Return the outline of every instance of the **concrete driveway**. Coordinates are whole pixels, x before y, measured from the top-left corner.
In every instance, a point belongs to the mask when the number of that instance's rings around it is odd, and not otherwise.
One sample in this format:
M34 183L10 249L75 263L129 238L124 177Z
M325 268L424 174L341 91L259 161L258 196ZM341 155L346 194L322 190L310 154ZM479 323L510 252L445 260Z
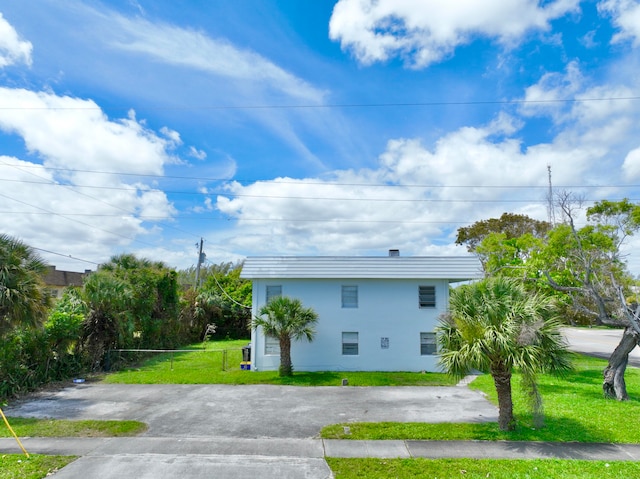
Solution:
M27 400L13 404L4 411L11 416L77 419L130 419L148 423L149 429L144 435L149 437L310 438L317 436L322 426L343 422L371 422L386 421L409 422L454 422L497 421L497 409L480 394L463 387L305 387L261 385L127 385L88 383L68 387L58 391L40 393Z
M216 385L115 385L86 383L67 387L58 391L41 392L28 399L11 404L4 412L10 416L80 419L128 419L142 421L150 425L147 433L135 438L26 439L25 445L30 451L48 454L74 454L83 456L54 475L58 479L107 479L224 478L331 479L332 473L324 459L328 444L315 438L323 426L334 423L358 421L413 421L438 422L497 421L497 409L480 394L463 387L299 387L262 385L240 386ZM385 441L381 457L399 457L408 453L405 443ZM3 439L1 446L11 442Z

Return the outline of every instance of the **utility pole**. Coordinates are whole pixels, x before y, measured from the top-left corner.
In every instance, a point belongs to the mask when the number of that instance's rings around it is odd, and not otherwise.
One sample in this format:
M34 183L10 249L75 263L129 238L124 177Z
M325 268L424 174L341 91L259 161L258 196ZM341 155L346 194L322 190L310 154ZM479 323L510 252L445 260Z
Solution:
M551 165L547 164L548 176L548 198L547 196L548 203L548 221L553 227L555 224L555 215L553 203L553 195L552 182L551 169Z
M200 239L199 248L198 259L196 269L196 275L194 289L197 289L200 285L200 272L201 266L204 262L206 255L203 251L203 238Z

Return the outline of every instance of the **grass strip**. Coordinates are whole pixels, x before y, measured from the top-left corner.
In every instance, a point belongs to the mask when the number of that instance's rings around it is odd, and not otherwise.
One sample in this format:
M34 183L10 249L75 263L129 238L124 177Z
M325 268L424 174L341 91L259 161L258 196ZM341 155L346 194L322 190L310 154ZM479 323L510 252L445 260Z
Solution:
M73 420L43 419L14 417L8 419L13 429L19 437L127 437L137 435L147 430L147 425L137 421L122 421L110 420L106 421L92 420ZM0 427L0 437L11 437L9 430L5 427Z
M520 378L516 375L513 382L514 410L518 421L516 430L511 432L500 431L496 423L349 423L326 426L321 433L322 438L345 439L404 439L427 440L491 440L584 442L631 443L640 443L640 429L634 426L640 422L640 370L636 368L627 368L626 379L630 400L622 402L603 398L602 389L602 373L607 361L575 354L575 370L562 378L546 375L539 377L539 384L544 403L545 425L541 428L534 427L533 419L526 406L526 397L520 387ZM493 403L498 404L493 381L489 375L478 377L470 386L485 393ZM349 426L348 434L344 429Z
M62 456L30 455L29 459L25 455L11 454L0 455L0 479L41 479L52 475L60 469L77 458L74 456Z
M493 479L561 479L612 479L640 477L640 463L636 462L608 461L564 460L547 459L533 460L456 459L384 459L362 458L351 459L335 458L326 458L336 479L350 479L361 478L374 479L381 478L412 479L419 478L432 479L436 478Z

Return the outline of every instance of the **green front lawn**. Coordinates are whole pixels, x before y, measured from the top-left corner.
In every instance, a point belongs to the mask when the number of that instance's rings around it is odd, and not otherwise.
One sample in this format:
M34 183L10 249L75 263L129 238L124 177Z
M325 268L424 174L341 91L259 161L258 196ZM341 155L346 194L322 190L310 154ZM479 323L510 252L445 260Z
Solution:
M292 377L279 377L277 371L248 371L239 369L242 358L241 348L247 344L247 340L209 342L204 349L202 343L191 345L186 348L194 352L159 353L136 366L108 374L103 381L109 383L134 384L262 384L308 386L340 386L343 379L347 379L349 386L419 386L452 385L457 382L445 374L394 372L295 372Z
M640 421L640 369L628 368L626 376L627 388L632 400L621 402L605 399L602 393L602 373L607 361L575 354L575 371L562 378L542 376L539 382L544 401L545 427L539 429L534 427L531 415L527 412L525 398L519 389L519 377L514 377L514 409L519 424L515 432L501 432L495 423L448 423L440 424L418 423L356 423L332 425L324 428L321 434L323 438L356 439L411 439L434 440L508 440L640 443L640 428L635 427ZM480 377L469 386L484 392L497 405L495 391L491 377L487 375ZM344 426L349 426L349 434L345 433Z

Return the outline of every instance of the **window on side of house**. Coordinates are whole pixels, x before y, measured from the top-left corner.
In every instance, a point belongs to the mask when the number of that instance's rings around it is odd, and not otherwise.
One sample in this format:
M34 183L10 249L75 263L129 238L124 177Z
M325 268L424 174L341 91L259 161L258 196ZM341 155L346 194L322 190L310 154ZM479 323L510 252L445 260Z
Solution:
M343 285L341 293L341 302L342 308L358 308L358 285Z
M282 286L280 285L267 285L266 288L266 303L269 303L273 298L282 296Z
M342 355L359 355L359 349L358 332L342 332Z
M436 334L432 332L420 332L420 355L435 355L437 352L437 347Z
M419 308L436 308L436 290L435 286L419 286Z
M280 348L279 339L276 337L268 335L265 335L265 355L280 355Z

